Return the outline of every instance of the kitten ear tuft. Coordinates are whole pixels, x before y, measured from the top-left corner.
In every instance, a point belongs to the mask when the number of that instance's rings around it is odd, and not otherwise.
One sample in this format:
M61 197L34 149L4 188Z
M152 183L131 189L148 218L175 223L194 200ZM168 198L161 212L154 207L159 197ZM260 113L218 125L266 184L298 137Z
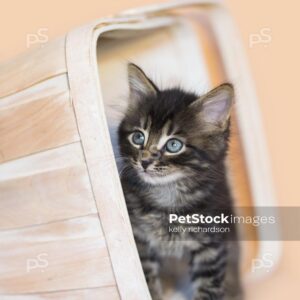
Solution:
M226 129L230 115L231 109L233 105L234 99L234 89L232 84L225 83L212 90L198 100L201 100L201 112L200 110L201 119L207 124L212 124L215 128Z
M130 93L130 97L133 98L139 98L147 96L156 95L158 91L158 89L155 85L146 75L141 68L136 65L132 63L128 63L128 77Z

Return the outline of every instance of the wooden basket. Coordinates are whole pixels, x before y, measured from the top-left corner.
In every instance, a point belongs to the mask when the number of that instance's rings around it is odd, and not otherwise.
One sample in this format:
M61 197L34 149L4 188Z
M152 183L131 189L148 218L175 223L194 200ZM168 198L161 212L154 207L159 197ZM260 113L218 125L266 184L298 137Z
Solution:
M114 17L104 18L77 29L37 50L25 54L0 66L0 299L151 299L149 294L136 249L119 178L113 149L116 124L110 104L118 102L118 95L126 90L126 79L122 78L127 59L132 59L147 69L154 65L168 77L170 73L185 74L182 79L188 82L203 82L199 89L204 90L225 80L235 82L237 92L237 101L234 128L240 133L233 139L229 165L234 193L239 200L239 205L271 204L274 200L267 159L254 90L241 49L229 17L217 1L181 1L126 12ZM259 252L268 248L268 243L251 244L245 265ZM167 50L171 48L175 51L171 56ZM188 64L192 69L184 70Z

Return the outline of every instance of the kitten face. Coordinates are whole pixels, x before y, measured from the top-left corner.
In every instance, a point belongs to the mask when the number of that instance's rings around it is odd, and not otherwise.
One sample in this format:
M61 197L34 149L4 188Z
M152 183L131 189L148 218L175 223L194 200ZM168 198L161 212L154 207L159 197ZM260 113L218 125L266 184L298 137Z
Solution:
M146 183L154 185L164 185L185 178L192 178L205 179L219 162L223 161L227 147L229 116L233 100L233 89L231 85L227 84L222 85L201 97L194 94L185 92L179 89L159 90L140 68L129 63L128 70L130 93L129 105L124 118L119 127L119 142L121 154L124 159L125 167L131 171L129 176L136 176Z

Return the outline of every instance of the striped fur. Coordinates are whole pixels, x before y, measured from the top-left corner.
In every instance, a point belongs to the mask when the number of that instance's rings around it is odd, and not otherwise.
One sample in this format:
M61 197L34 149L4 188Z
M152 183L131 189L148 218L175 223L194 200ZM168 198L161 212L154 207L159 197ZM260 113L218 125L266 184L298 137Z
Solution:
M159 90L138 66L130 64L128 68L129 72L130 99L128 109L119 127L119 145L123 164L120 171L122 183L135 239L146 278L153 300L162 299L162 286L160 280L160 268L164 259L170 256L181 257L188 252L190 259L190 276L194 291L194 300L212 299L217 300L242 299L238 267L238 245L235 239L235 229L231 233L231 237L218 239L211 233L173 233L168 231L168 213L189 214L207 212L222 209L233 213L232 200L226 179L224 163L229 140L229 115L233 100L233 87L229 84L224 84L205 95L200 97L192 93L188 93L180 89ZM185 144L178 154L168 153L165 146L168 139L176 137ZM130 138L137 129L143 133L145 140L143 145L136 146ZM147 160L147 169L142 168L142 160Z

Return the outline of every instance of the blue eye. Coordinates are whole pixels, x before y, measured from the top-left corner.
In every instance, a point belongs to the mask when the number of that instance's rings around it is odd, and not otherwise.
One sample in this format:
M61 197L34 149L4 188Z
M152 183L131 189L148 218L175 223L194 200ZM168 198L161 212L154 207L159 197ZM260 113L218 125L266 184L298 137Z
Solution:
M168 141L166 145L166 150L171 153L176 153L180 151L183 147L183 142L180 141L180 140L173 138L169 140Z
M137 145L143 145L145 141L145 137L143 133L139 131L135 131L132 135L132 137L131 138L133 143Z

